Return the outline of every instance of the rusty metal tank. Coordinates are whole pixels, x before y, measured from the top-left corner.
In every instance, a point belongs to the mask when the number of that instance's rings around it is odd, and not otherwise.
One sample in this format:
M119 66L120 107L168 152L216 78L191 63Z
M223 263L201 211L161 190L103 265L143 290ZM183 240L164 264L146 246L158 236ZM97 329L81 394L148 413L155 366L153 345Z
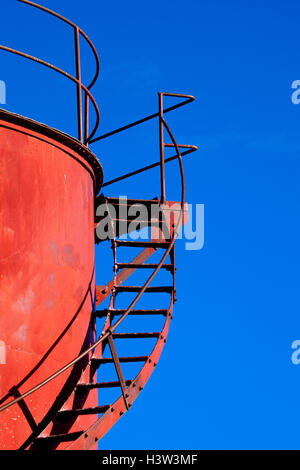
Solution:
M0 340L1 344L0 377L0 395L4 399L8 395L16 397L43 380L96 340L90 316L95 304L94 267L94 196L101 186L103 173L100 163L87 148L71 137L30 120L1 110L0 115L0 264L1 293L0 298ZM84 369L84 364L80 363L71 374L69 369L17 406L10 407L1 414L1 428L0 449L18 448L30 433L63 396L78 380ZM89 425L90 416L82 416L72 431ZM97 392L93 391L88 397L88 405L97 405ZM72 403L72 394L65 405Z

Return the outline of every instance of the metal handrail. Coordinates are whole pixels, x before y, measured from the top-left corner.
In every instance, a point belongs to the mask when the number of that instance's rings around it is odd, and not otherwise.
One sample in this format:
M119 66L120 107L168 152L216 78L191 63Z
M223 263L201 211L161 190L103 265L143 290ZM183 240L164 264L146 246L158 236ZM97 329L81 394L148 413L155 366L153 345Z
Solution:
M96 138L90 141L90 143L93 143L103 139L111 136L128 129L160 116L160 112L158 112L147 116L132 123L128 124L124 126L111 131ZM195 97L191 95L179 94L161 93L166 96L170 96L186 98L185 100L170 107L163 109L163 114L165 114L176 109L194 101Z
M90 91L90 90L96 82L100 71L100 61L95 47L92 42L88 37L76 24L59 14L47 8L28 0L17 0L34 7L52 15L73 27L74 31L75 47L76 77L75 77L53 65L35 57L14 49L9 48L5 46L0 45L0 49L23 57L32 60L53 70L63 75L67 78L76 83L77 87L77 114L78 136L78 140L87 146L97 131L100 121L100 112L97 104ZM83 85L81 78L80 45L80 35L85 39L91 48L96 61L96 71L91 83L87 86ZM96 122L91 133L89 133L89 100L91 100L96 114ZM85 94L85 109L83 114L82 95L83 90ZM83 117L85 125L84 134L83 136Z
M149 170L154 168L160 165L162 163L159 161L128 173L120 176L109 181L105 182L102 184L102 188L110 185L138 174ZM188 150L180 153L182 157L195 151L198 149L197 146L190 146ZM166 164L167 163L176 159L177 159L177 155L175 155L167 158L164 160Z
M177 158L177 154L169 158L165 159L164 154L164 147L174 147L174 143L172 144L165 143L163 139L163 130L164 126L163 121L163 115L169 112L194 101L195 97L191 95L160 92L159 94L159 112L153 114L122 127L109 132L92 140L91 144L102 139L106 138L140 124L152 119L159 117L159 127L160 149L160 161L151 164L103 183L102 187L104 187L151 169L155 168L157 166L161 165L161 203L165 202L165 187L164 167L165 163L169 162ZM185 100L165 109L163 107L163 96L185 98ZM197 150L197 146L193 145L185 145L177 144L178 149L179 148L187 149L180 155L184 156Z
M128 315L145 291L160 269L173 247L178 234L178 229L182 221L185 203L185 183L184 172L181 154L179 150L179 147L171 131L163 117L160 118L170 137L176 150L178 162L179 162L181 181L181 208L176 226L175 226L170 243L161 260L140 291L120 318L109 328L101 334L100 338L87 349L63 367L31 389L4 405L0 407L0 412L23 400L28 396L41 388L57 377L82 359L110 336Z

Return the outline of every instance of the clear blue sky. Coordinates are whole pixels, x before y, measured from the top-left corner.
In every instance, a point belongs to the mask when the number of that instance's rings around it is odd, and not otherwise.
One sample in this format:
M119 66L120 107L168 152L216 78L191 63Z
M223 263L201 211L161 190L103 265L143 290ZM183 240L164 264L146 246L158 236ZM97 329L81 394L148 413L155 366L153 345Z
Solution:
M43 4L70 18L84 29L97 46L101 60L101 76L94 91L101 110L101 134L157 110L157 91L183 92L195 95L198 101L168 117L179 143L197 144L199 151L185 159L188 202L205 204L205 245L201 251L186 251L182 240L178 245L177 303L169 339L157 369L133 407L103 439L102 447L106 449L274 449L299 448L299 432L300 406L297 398L300 382L300 367L291 363L291 343L300 337L300 298L299 294L300 234L299 204L300 153L300 107L291 102L292 82L300 78L299 1L194 0L106 2L97 0L43 0ZM7 83L7 109L33 118L71 133L75 133L75 89L54 73L2 52L0 56L0 79ZM1 43L45 59L73 73L72 33L56 20L14 1L1 5ZM95 145L93 149L103 165L106 179L158 159L157 125L151 124ZM157 172L109 188L109 194L152 198L160 193ZM169 185L172 196L178 193L175 181ZM177 175L175 165L170 164L170 174ZM97 255L98 277L102 259ZM87 81L92 70L87 64ZM51 38L50 27L55 28L55 35Z

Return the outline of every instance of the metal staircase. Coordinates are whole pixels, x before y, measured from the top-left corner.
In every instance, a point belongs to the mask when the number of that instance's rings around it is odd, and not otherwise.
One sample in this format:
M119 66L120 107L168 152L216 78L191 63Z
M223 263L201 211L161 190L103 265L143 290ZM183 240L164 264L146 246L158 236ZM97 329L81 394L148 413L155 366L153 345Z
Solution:
M111 240L114 262L114 277L112 282L102 287L98 286L96 294L98 306L110 295L109 307L105 309L97 309L92 315L92 322L96 319L106 319L102 334L107 334L107 338L103 343L101 352L93 354L90 360L91 377L98 378L93 381L79 381L74 391L75 395L82 399L93 389L99 390L104 389L111 391L116 388L120 388L120 397L111 403L94 407L85 407L59 410L52 419L53 425L48 435L38 436L32 440L30 450L46 450L59 448L74 449L90 449L132 405L135 400L144 387L157 364L163 348L166 342L175 300L175 248L173 235L174 227L167 227L166 218L161 224L161 229L157 223L150 227L150 238L153 233L160 236L160 240L151 238L143 241L120 240L116 235ZM161 331L135 331L117 332L117 328L126 315L153 318L159 316L166 317ZM123 284L136 270L165 270L170 273L171 281L168 285L140 286ZM122 356L118 354L116 343L120 340L127 343L140 339L145 340L155 340L155 344L150 354L145 354L142 349L141 355L131 356ZM147 293L151 294L152 302L152 308L135 309L126 309L116 308L116 300L128 293L136 293L140 296ZM74 432L70 431L78 416L92 414L98 417L91 428ZM120 262L117 253L119 248L130 250L142 249L129 263ZM140 370L134 378L125 379L122 366L129 363L140 364ZM113 364L117 375L118 380L112 381L101 379L105 375L104 364ZM157 308L157 302L155 294L168 294L170 300L167 308ZM158 251L164 251L163 262L151 263L144 263L148 258ZM110 221L113 226L114 233L124 235L124 228L119 232L119 218L113 218L110 213ZM158 200L147 201L135 200L130 200L129 205L140 205L146 203L150 208L152 204L160 205ZM122 200L106 198L105 203L117 208ZM125 221L128 230L132 230L132 217ZM174 220L179 217L175 210L164 209L172 214ZM104 357L104 351L107 345L110 353L108 357ZM165 263L166 253L169 258L169 262ZM166 238L163 234L168 232L170 237ZM182 219L186 220L187 212ZM146 227L143 221L142 226Z
M42 420L37 425L31 415L30 421L32 432L19 449L44 450L56 449L77 450L97 448L97 443L133 404L156 367L167 339L176 298L175 281L175 241L181 227L186 222L188 215L185 200L185 184L182 157L196 150L194 145L178 145L163 115L193 101L194 97L190 95L169 93L158 93L160 111L99 137L94 137L99 123L100 114L96 103L90 91L96 80L99 72L99 60L95 48L85 33L73 23L48 9L28 0L20 1L51 14L72 26L75 36L77 76L73 77L58 68L27 54L2 46L1 49L37 62L62 74L76 83L78 103L78 142L87 147L93 143L155 118L159 119L159 137L160 157L159 161L104 183L103 188L116 182L156 167L160 167L161 197L150 200L113 198L102 195L95 198L95 244L106 241L99 235L98 230L104 220L108 221L106 240L112 243L114 277L104 286L96 286L96 307L91 316L90 325L96 339L88 344L84 341L79 355L59 370L23 394L10 393L1 400L0 413L17 404L30 416L25 399L69 369L70 374L63 389ZM89 44L96 58L96 74L90 85L86 87L81 83L79 40L81 34ZM165 184L165 163L176 160L179 166L181 193L180 202L167 202ZM129 328L128 321L130 317L151 319L150 331L133 331ZM109 396L106 403L95 406L88 406L90 394L98 392L100 399L104 390ZM134 274L150 274L147 279L139 284L130 285L125 282ZM91 133L89 130L89 106L90 100L96 111L96 123ZM148 239L137 240L132 237L128 240L128 235L143 229L148 230ZM85 429L80 428L80 418L84 415L94 415L93 423ZM155 277L158 281L158 273L170 275L168 283L164 280L156 285L151 284ZM105 368L109 363L114 367L116 379L106 377ZM174 105L164 109L163 102L164 97L179 99ZM138 353L130 355L132 344L142 340L141 348ZM124 371L128 364L137 366L135 374L127 376ZM175 149L175 155L165 158L165 148ZM134 254L128 259L118 255L124 250ZM160 305L161 295L169 298L167 305ZM105 206L106 212L99 215L96 210L101 206ZM151 257L155 258L161 251L161 256L158 261L146 261ZM157 329L157 318L165 319L163 324ZM144 216L136 218L136 212L141 208ZM164 141L164 130L169 135L169 143ZM85 104L83 111L81 91L84 92ZM156 341L150 350L146 343ZM141 301L146 301L146 306L136 305ZM5 402L9 396L15 397L9 402ZM125 215L123 210L125 205L128 210ZM67 409L66 403L73 405ZM103 307L106 300L109 306Z
M167 338L176 297L175 282L175 241L181 227L187 221L188 211L185 201L185 187L182 157L179 148L183 147L188 149L185 153L193 152L197 147L178 145L164 119L162 106L160 106L159 118L161 143L160 147L161 189L161 197L150 200L115 198L99 195L95 201L95 244L102 243L106 240L110 240L113 254L113 279L104 286L96 286L96 308L91 317L91 327L95 333L99 330L99 321L104 321L101 333L93 344L83 345L81 354L54 374L35 387L0 408L0 412L17 403L24 405L24 399L68 369L72 368L70 375L73 379L68 382L41 422L34 426L31 434L19 449L42 450L60 449L71 450L94 449L97 443L132 405L156 367ZM165 144L163 138L163 128L167 129L177 156L170 158L178 160L181 177L181 202L166 202L165 194L164 155L163 148L172 144ZM159 329L153 327L146 331L131 331L126 328L126 322L131 316L152 319L164 317L165 321ZM142 346L138 354L128 355L118 354L120 339L125 350L134 342L156 340L151 352ZM115 398L113 392L106 403L95 406L87 406L90 394L98 390L100 398L103 391L112 392L119 389L121 395ZM147 273L152 272L145 282L133 285L127 284L127 279L135 273ZM80 422L79 417L88 415L95 416L95 421L86 429L78 428ZM169 283L151 284L160 271L169 274L171 278ZM123 368L129 364L135 364L140 367L134 376L124 376ZM116 373L115 380L105 378L105 367L108 363L113 365ZM97 230L105 220L107 225L107 236L99 238ZM147 231L148 239L136 240L133 234L142 229ZM163 294L169 296L169 304L160 306L157 300ZM118 255L123 250L134 253L134 257L124 259ZM160 261L146 262L150 257L161 252ZM135 305L141 300L147 298L147 307ZM188 95L173 95L186 98L189 102L193 100ZM105 309L101 305L107 298L109 305ZM117 306L123 297L126 305ZM72 403L72 407L66 409L65 402ZM128 296L135 294L134 299L128 302ZM105 209L98 215L99 206ZM143 213L141 217L135 217L137 212ZM123 206L127 206L126 215ZM120 331L121 324L125 331ZM110 353L107 357L106 350Z

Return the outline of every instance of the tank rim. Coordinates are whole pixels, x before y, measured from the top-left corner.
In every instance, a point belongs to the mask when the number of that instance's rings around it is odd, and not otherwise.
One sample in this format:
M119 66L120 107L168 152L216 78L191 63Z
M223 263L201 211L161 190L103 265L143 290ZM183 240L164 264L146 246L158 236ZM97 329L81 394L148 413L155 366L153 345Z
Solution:
M103 181L103 169L101 163L92 151L78 140L68 134L32 119L0 108L0 120L10 123L22 126L24 128L39 133L44 136L51 138L57 142L66 146L80 155L89 164L93 171L94 177L94 196L96 197L102 187Z

